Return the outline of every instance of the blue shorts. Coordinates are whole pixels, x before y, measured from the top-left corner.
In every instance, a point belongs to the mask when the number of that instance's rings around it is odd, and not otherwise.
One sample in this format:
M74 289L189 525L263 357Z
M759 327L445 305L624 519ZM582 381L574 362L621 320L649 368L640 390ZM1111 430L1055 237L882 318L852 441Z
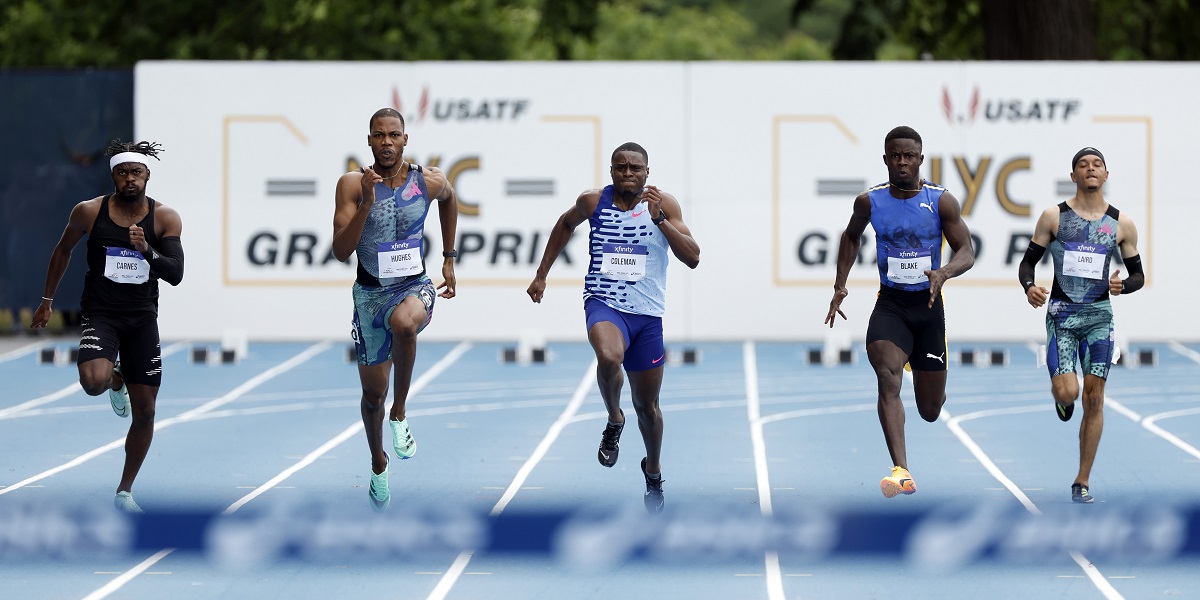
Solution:
M436 291L430 279L426 275L381 287L365 287L357 282L353 285L354 311L352 326L352 335L359 364L366 366L376 365L391 359L392 337L389 319L396 306L409 296L417 296L425 306L426 318L418 330L422 331L431 321Z
M662 321L661 317L625 313L612 308L595 298L587 298L584 306L588 332L597 322L612 322L621 332L626 345L623 364L626 371L642 371L660 367L665 364L665 350L663 338Z

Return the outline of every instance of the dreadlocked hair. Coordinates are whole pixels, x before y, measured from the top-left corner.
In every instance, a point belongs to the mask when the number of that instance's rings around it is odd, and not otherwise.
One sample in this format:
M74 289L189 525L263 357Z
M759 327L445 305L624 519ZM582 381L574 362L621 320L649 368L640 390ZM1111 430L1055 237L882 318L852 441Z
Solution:
M105 157L111 157L124 152L131 152L138 153L158 159L158 154L163 151L161 143L144 141L138 142L123 142L119 139L115 139L110 142L105 152Z

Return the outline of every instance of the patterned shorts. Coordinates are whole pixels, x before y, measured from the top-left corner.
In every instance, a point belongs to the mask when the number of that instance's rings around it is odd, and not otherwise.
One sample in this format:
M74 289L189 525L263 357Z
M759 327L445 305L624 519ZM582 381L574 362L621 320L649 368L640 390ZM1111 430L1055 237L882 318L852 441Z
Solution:
M418 330L422 331L431 321L436 295L436 291L430 279L426 275L382 287L365 287L356 282L353 287L353 294L355 307L352 324L352 335L359 364L366 366L379 364L391 359L392 335L389 319L396 306L409 296L416 296L424 305L427 317Z
M1047 335L1047 367L1051 377L1076 372L1077 364L1081 365L1084 374L1089 374L1106 379L1112 361L1114 348L1113 333L1114 324L1110 301L1106 300L1092 303L1075 303L1051 298L1048 304L1046 321Z

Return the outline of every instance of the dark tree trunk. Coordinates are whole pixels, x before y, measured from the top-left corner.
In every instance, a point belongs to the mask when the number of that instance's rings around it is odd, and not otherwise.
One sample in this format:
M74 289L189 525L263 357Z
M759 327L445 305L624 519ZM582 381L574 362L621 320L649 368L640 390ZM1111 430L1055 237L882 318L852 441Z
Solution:
M985 37L985 59L990 60L1097 60L1095 35L1096 23L1091 0L983 0L982 9Z

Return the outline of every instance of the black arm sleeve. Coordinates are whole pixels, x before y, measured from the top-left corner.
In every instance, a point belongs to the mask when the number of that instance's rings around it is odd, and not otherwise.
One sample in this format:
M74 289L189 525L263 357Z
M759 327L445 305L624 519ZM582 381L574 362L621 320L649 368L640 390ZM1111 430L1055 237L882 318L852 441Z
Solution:
M1122 283L1122 294L1132 293L1142 288L1144 284L1144 274L1141 262L1140 255L1135 256L1124 259L1124 263L1129 272L1128 276Z
M1031 242L1030 243L1019 266L1018 273L1019 280L1024 290L1027 292L1029 288L1034 286L1034 273L1036 264L1040 261L1046 250L1046 248Z
M160 239L161 250L152 248L147 261L156 276L174 286L178 285L182 281L184 269L184 254L180 238L176 236L171 236Z

